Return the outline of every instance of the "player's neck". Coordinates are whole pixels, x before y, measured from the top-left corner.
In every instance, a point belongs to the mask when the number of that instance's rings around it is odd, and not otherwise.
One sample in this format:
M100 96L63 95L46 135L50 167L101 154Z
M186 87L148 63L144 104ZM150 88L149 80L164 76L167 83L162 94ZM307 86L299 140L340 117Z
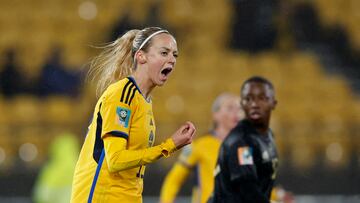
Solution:
M228 134L229 132L229 130L222 127L218 127L214 130L215 136L216 138L222 141L222 139L223 141Z
M269 130L269 128L267 127L265 128L256 128L256 131L262 135L267 135L267 134Z
M266 134L268 132L269 128L269 121L267 120L258 122L254 121L253 122L250 118L249 120L250 122L257 132L261 134Z
M269 129L269 127L268 123L263 123L261 124L255 124L254 126L256 131L261 134L265 134L264 135L268 133Z
M133 77L135 81L141 92L147 100L151 92L154 88L155 87L151 81L151 80L148 79L147 75L144 75L144 73L140 71L135 71L131 76Z

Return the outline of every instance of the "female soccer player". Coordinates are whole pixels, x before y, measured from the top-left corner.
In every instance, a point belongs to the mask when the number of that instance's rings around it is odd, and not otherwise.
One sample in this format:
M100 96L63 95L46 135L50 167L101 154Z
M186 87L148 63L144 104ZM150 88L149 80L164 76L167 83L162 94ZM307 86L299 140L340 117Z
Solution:
M187 122L183 125L168 139L160 145L153 146L155 138L155 125L150 94L155 87L164 85L171 73L174 69L178 52L176 40L168 31L157 27L150 27L142 30L130 30L117 40L105 47L105 49L93 62L90 71L98 80L97 92L100 97L96 105L92 122L82 148L75 170L72 193L71 202L75 203L84 202L107 202L142 203L143 178L146 164L151 163L162 157L168 157L176 150L192 142L195 131L195 127L191 122Z
M214 126L212 131L206 135L201 137L188 146L183 149L178 161L168 174L163 184L160 196L160 203L170 203L174 202L176 195L180 189L182 184L189 174L190 171L195 167L197 168L198 184L193 191L193 202L198 202L205 203L213 191L214 181L213 172L215 168L219 148L222 141L227 135L233 127L235 127L239 120L244 117L244 113L240 107L240 99L238 96L228 93L222 93L217 97L213 103L212 110Z

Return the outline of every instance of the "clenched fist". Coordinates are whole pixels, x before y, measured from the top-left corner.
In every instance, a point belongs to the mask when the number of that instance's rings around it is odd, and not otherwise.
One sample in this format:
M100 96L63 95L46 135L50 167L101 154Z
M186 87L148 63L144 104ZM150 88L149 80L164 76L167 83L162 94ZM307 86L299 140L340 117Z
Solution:
M182 148L182 147L191 143L193 139L194 135L196 131L194 124L188 121L180 127L171 137L175 144L177 148L178 149Z

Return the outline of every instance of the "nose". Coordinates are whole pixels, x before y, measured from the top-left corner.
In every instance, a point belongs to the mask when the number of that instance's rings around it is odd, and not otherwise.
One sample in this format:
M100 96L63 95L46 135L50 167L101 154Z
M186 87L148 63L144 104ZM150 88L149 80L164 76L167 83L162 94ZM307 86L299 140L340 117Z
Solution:
M176 62L176 57L172 55L170 55L169 62L170 63L174 66Z
M250 101L250 106L253 107L258 107L258 100L256 99L254 99Z

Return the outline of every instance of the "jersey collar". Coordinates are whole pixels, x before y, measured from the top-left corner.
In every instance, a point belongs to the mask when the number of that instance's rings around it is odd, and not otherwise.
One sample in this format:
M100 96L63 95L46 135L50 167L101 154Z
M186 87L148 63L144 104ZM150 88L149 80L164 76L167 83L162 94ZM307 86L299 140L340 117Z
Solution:
M146 101L146 102L151 103L151 97L150 96L147 98L143 95L135 80L132 76L130 76L126 77L130 80L128 81L131 81L136 87L139 92L143 97Z

